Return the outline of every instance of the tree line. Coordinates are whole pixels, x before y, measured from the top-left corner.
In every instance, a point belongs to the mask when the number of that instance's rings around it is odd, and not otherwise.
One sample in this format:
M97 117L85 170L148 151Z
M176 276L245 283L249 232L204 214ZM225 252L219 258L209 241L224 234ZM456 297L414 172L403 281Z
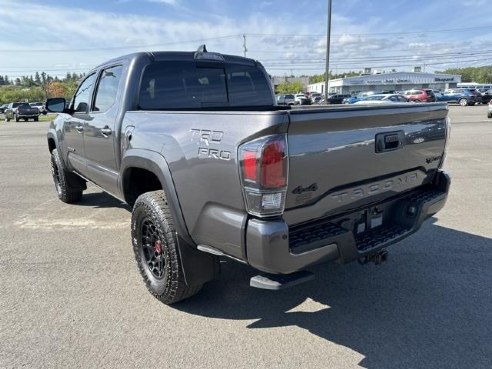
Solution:
M492 64L491 66L471 67L457 68L453 68L447 69L441 72L435 72L437 73L456 74L461 75L461 82L473 82L485 84L492 84Z
M65 78L53 77L44 72L36 72L34 76L28 75L15 78L9 78L8 75L0 75L0 103L7 103L15 101L43 101L50 97L63 97L70 99L73 95L76 89L78 81L85 75L67 72ZM462 76L462 82L492 83L492 65L490 66L455 68L451 68L441 71L437 71L438 74L457 74ZM289 83L283 83L277 86L277 93L294 93L303 91L303 86L298 82L293 82ZM358 76L363 72L359 71L352 71L350 72L338 74L330 72L330 79ZM309 76L309 83L317 83L325 81L326 73Z
M36 72L34 76L28 75L15 78L9 78L8 75L0 75L0 103L6 103L20 101L26 101L30 102L37 101L43 101L50 97L63 97L70 99L74 93L78 82L84 75L83 74L71 73L68 72L64 78L54 77L44 72Z

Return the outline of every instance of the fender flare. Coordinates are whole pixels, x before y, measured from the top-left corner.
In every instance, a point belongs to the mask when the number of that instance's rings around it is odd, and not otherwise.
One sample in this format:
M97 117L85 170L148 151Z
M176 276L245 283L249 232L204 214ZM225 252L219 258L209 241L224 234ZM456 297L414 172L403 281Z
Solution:
M59 150L59 146L58 139L56 132L53 128L51 128L48 130L47 137L48 142L49 144L49 140L53 140L55 144L55 148ZM50 151L51 154L51 148L48 144L48 147Z
M179 255L187 285L194 286L200 285L215 278L219 271L219 266L218 259L212 255L199 251L190 236L184 219L172 176L167 162L161 154L153 151L141 149L130 149L125 154L122 159L118 186L124 198L124 183L127 170L131 168L138 168L147 170L153 173L157 177L168 200L170 211L175 221L177 235Z

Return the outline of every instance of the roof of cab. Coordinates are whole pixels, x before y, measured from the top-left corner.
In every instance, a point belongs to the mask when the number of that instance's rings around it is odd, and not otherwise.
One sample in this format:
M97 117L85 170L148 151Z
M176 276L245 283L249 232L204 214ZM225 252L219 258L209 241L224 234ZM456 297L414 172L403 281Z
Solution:
M205 57L198 59L195 58L195 52L175 51L151 51L147 52L138 52L125 55L106 61L92 69L96 70L103 66L125 60L136 61L143 58L149 59L151 61L191 61L195 60L221 62L215 59L206 59L206 54L208 53L204 53ZM255 66L259 63L256 60L239 56L220 54L213 52L212 55L220 55L224 60L224 62L238 64L245 64Z

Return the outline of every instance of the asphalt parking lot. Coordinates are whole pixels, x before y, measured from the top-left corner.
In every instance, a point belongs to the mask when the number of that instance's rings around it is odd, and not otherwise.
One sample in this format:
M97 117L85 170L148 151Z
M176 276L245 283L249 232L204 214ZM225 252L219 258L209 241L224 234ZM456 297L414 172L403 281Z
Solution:
M92 186L79 205L67 205L57 200L52 182L45 134L49 123L0 123L0 368L102 368L348 368L359 367L379 369L416 368L490 368L492 360L492 224L492 119L486 119L487 106L466 107L452 106L449 113L454 123L446 167L452 174L453 181L449 200L444 210L425 224L421 231L390 249L390 261L382 266L339 265L331 264L317 267L315 281L289 290L273 293L247 287L254 270L230 261L223 262L221 278L205 286L199 295L173 307L163 305L146 291L134 262L130 238L130 213L127 207Z

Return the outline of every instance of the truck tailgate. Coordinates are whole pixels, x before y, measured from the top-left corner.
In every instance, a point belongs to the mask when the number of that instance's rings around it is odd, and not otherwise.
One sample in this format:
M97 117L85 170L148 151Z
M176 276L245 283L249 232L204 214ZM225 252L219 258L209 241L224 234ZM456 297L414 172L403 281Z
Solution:
M290 122L288 130L289 172L284 218L288 224L295 224L340 213L381 201L395 195L432 181L443 158L446 138L447 104L399 104L394 106L360 107L346 107L319 109L294 110L289 112Z

